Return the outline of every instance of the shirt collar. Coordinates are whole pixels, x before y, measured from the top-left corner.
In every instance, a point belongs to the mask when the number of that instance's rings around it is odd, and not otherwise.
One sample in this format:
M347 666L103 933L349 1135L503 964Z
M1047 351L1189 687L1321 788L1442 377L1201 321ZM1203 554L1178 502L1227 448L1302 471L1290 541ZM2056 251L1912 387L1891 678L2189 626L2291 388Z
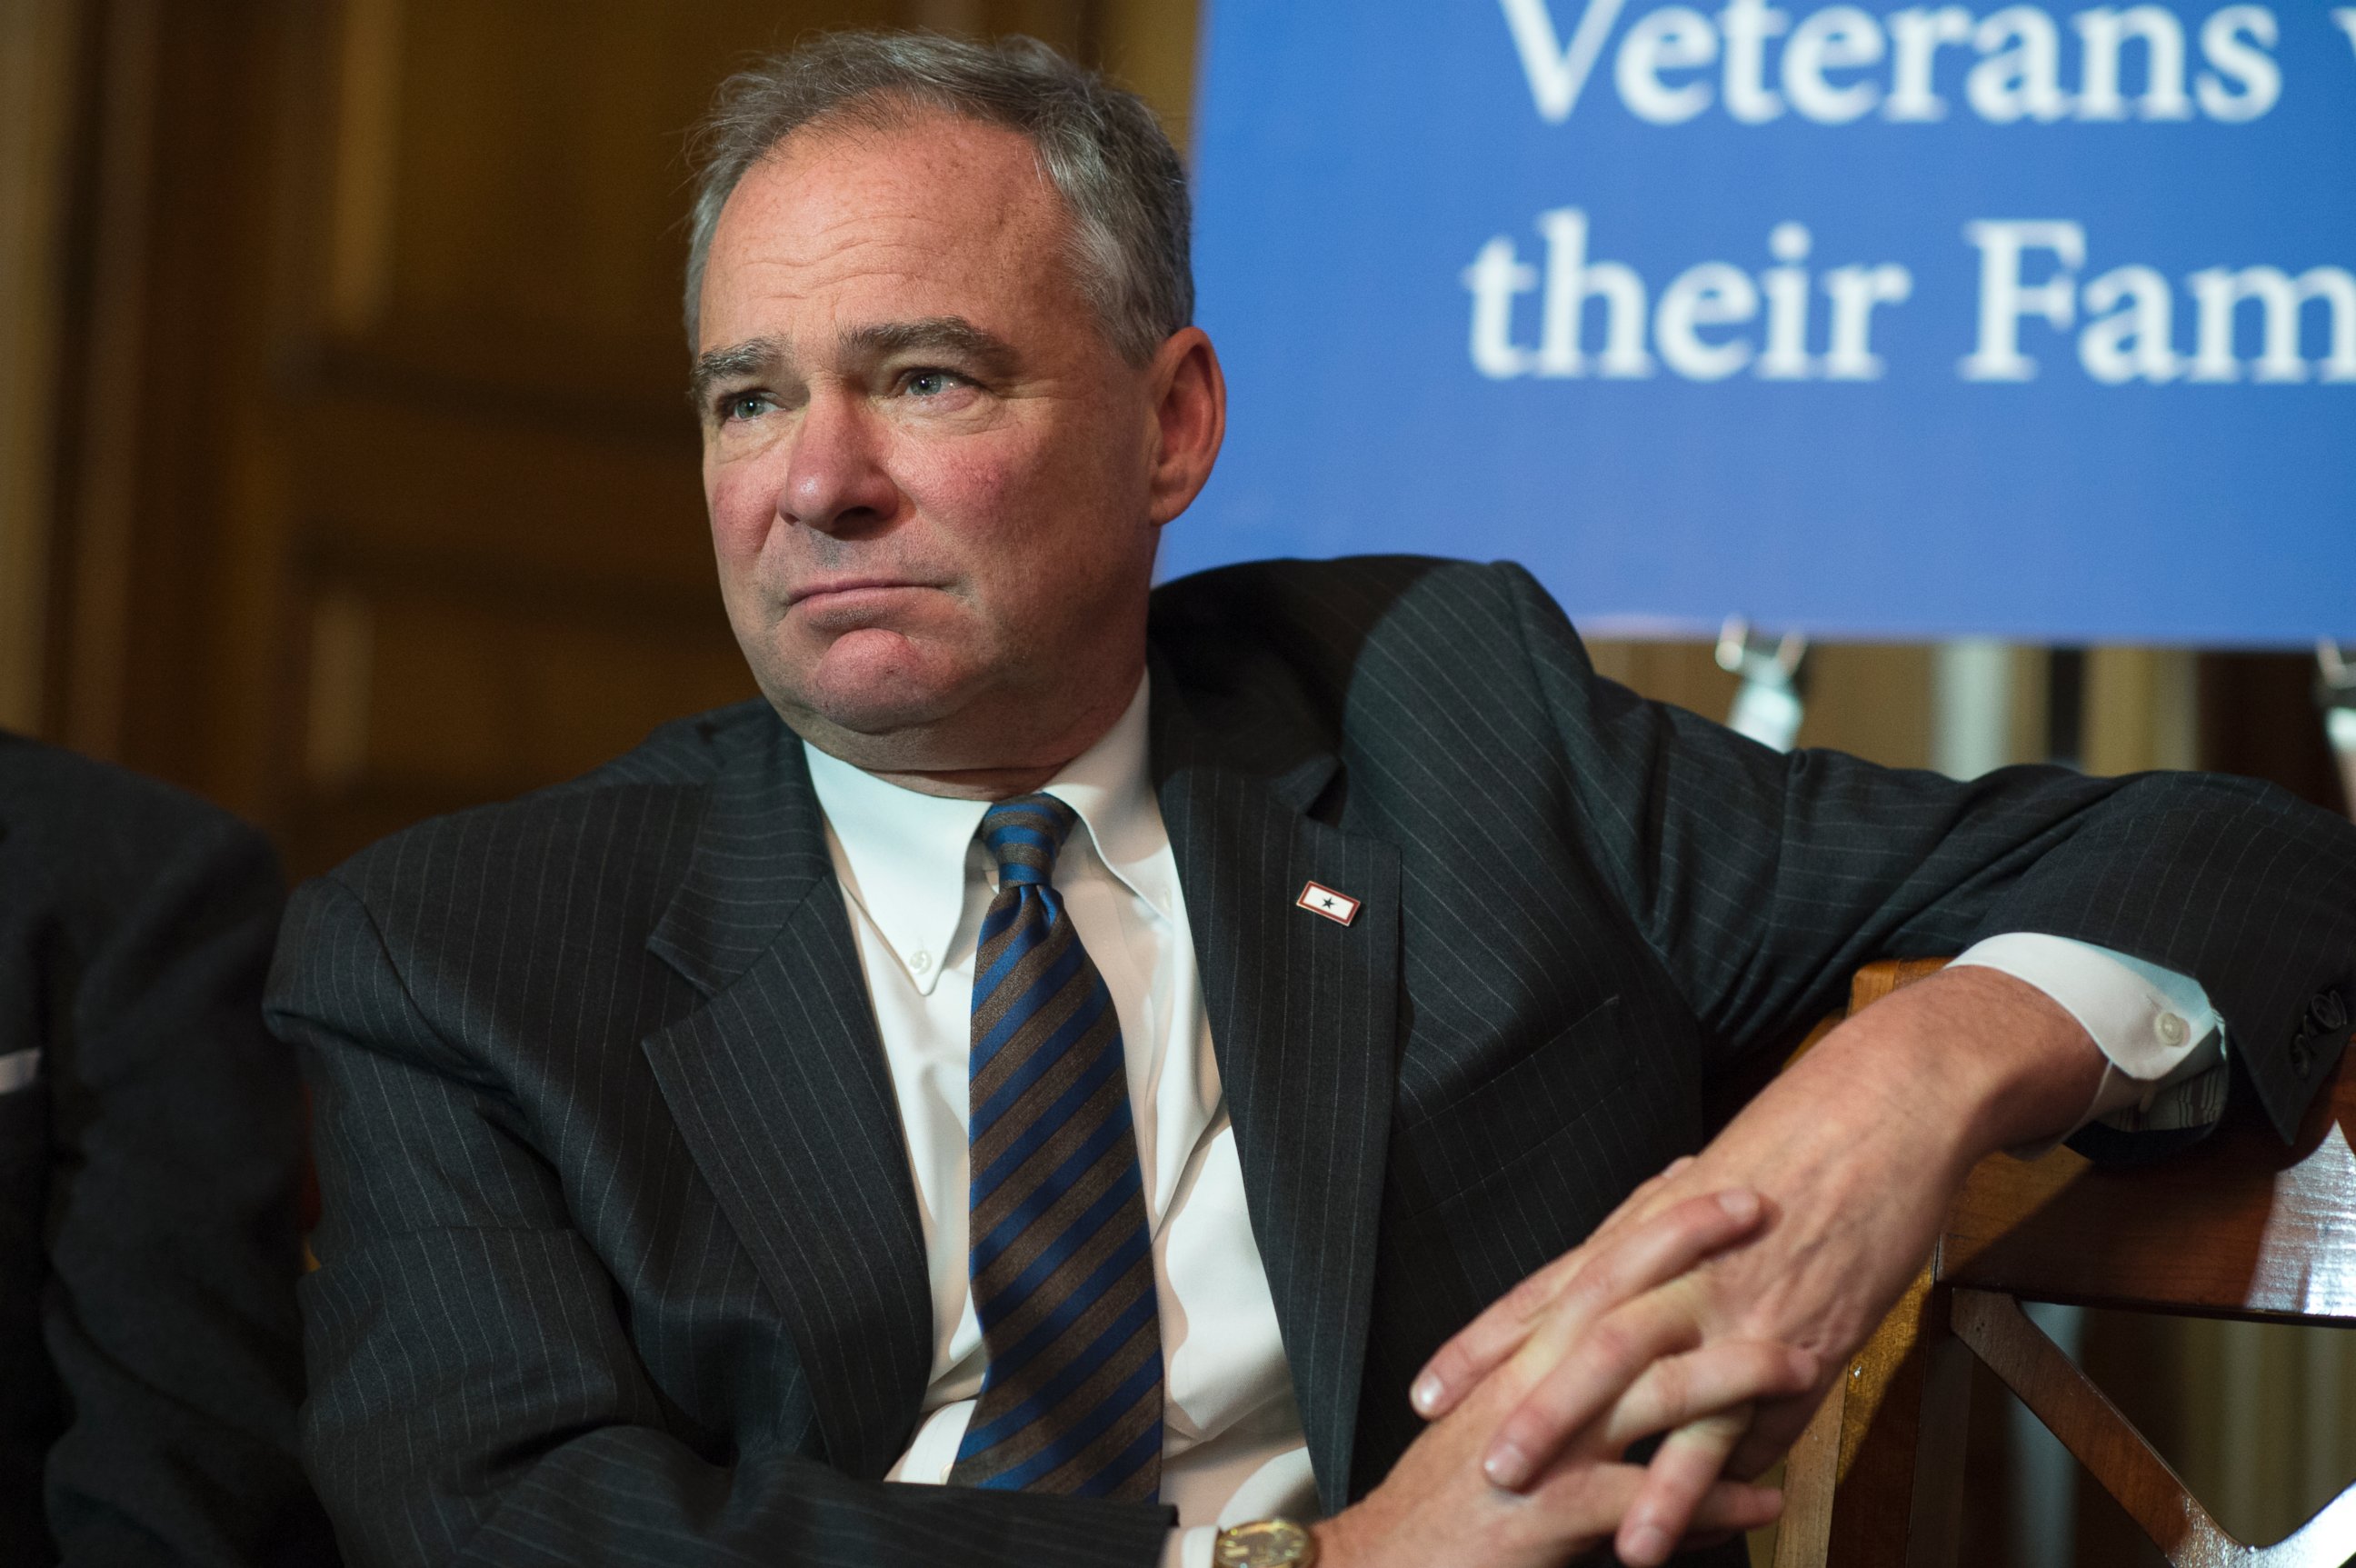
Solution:
M927 993L949 960L965 903L969 859L987 803L928 795L885 781L804 742L809 774L835 846L837 873L920 991ZM1172 918L1174 901L1166 833L1148 779L1149 683L1142 679L1129 706L1104 736L1055 776L1044 789L1074 808L1091 849L1107 869L1165 921Z
M931 796L887 783L804 742L812 784L825 816L838 875L849 897L862 908L920 993L929 993L949 956L963 907L968 849L987 807L985 802Z
M1169 875L1168 838L1149 778L1150 682L1142 678L1130 705L1102 737L1058 773L1044 789L1074 808L1098 857L1109 872L1165 921L1173 918L1174 899Z

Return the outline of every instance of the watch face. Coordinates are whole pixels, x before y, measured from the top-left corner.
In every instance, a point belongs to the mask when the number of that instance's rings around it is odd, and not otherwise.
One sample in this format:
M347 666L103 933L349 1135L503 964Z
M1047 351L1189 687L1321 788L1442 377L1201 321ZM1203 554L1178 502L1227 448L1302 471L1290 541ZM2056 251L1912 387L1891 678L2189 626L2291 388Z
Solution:
M1314 1541L1305 1528L1288 1520L1271 1520L1225 1528L1217 1538L1214 1559L1216 1568L1308 1568L1314 1561Z

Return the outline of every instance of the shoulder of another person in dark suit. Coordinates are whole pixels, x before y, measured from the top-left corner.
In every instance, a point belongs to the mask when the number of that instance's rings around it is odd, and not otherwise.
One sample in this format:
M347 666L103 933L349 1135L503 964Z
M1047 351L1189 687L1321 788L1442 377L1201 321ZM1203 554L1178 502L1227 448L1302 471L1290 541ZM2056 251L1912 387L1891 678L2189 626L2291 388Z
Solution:
M177 787L57 747L0 732L0 921L10 942L30 941L37 925L63 956L91 957L139 938L157 920L176 923L195 939L215 929L274 919L284 893L275 853L258 831L229 812Z
M0 1030L45 1053L28 1108L40 1166L38 1257L20 1261L43 1285L41 1346L60 1402L39 1438L48 1526L66 1561L249 1560L276 1541L298 1562L334 1560L293 1457L288 1435L300 1387L293 1305L299 1114L291 1059L260 1027L259 990L284 896L276 859L262 834L221 809L158 781L13 736L0 736Z

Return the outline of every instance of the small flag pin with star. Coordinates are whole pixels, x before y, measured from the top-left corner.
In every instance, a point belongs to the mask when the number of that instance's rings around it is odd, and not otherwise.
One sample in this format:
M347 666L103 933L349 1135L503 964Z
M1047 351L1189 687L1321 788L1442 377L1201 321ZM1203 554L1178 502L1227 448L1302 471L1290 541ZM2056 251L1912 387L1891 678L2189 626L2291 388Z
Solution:
M1298 907L1324 917L1344 926L1351 924L1360 908L1360 901L1312 880L1307 882L1296 902Z

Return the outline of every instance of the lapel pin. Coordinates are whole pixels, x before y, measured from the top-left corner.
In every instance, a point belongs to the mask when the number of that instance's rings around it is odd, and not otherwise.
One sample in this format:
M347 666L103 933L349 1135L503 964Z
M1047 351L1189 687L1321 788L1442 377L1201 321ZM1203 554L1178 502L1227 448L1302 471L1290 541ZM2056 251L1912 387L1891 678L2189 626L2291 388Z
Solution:
M1306 883L1296 902L1298 907L1328 918L1343 926L1350 926L1360 908L1360 901L1312 880Z

